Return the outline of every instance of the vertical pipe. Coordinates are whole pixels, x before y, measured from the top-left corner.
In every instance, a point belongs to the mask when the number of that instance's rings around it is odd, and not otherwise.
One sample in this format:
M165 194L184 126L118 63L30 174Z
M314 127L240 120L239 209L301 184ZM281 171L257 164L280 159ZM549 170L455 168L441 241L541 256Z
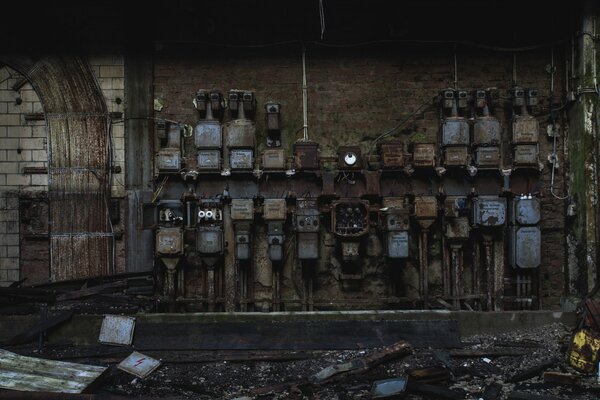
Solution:
M481 308L481 303L480 299L481 291L480 266L480 249L478 243L474 243L473 247L472 268L472 276L473 294L477 296L476 304L479 311Z
M208 312L215 312L215 268L216 267L212 266L207 268L207 290L208 308Z
M493 295L494 285L493 262L493 256L492 243L490 239L484 238L485 264L486 269L487 285L487 310L489 311L493 310Z
M445 298L449 298L451 295L451 271L452 265L450 260L449 253L448 249L446 245L446 240L442 234L443 267L442 265L443 271L443 293Z
M422 228L421 235L421 253L420 274L419 278L420 282L420 290L421 298L424 304L424 307L427 307L428 301L428 237L428 228Z
M235 236L233 227L233 223L231 219L231 210L230 206L225 206L223 209L223 221L224 237L226 246L224 258L223 275L224 296L225 306L225 311L230 312L235 311L236 286L236 278L235 245Z
M307 101L307 89L306 66L306 59L305 55L306 51L306 48L303 44L302 49L302 63L303 79L302 83L303 99L303 140L308 142L308 122Z

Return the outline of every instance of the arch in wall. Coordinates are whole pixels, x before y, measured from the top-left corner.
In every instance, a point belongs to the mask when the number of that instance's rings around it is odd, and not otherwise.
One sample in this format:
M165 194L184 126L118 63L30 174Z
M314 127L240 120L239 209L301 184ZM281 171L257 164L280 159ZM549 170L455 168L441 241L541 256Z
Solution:
M110 119L104 97L89 65L85 58L78 56L54 56L42 57L0 56L0 62L18 71L27 78L40 98L45 113L48 135L48 179L50 250L50 280L55 281L84 278L106 275L113 272L114 238L108 212L108 199L110 191L110 146L109 139Z

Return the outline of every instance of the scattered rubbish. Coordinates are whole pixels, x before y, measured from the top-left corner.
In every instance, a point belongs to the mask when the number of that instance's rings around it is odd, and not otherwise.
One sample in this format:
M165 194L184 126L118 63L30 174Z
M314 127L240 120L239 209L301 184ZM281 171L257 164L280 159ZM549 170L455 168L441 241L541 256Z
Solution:
M492 360L489 358L486 357L482 358L482 361L489 364L489 362L490 364Z
M114 315L105 315L100 332L99 343L127 346L132 344L135 325L135 318L133 317Z
M121 362L117 366L117 368L124 371L136 376L140 378L144 378L151 374L154 370L160 366L161 362L158 360L135 351Z
M397 396L405 392L407 385L407 379L404 377L398 377L382 380L374 381L372 387L371 394L373 399L385 398L393 396Z
M506 382L513 383L519 382L528 379L538 376L543 372L548 369L557 365L559 359L553 358L548 360L529 368L523 370L517 373L506 380Z
M4 350L0 348L0 388L21 391L33 391L71 393L80 393L85 389L105 371L108 367L95 366L23 356Z
M486 387L480 398L482 400L499 400L502 393L502 385L498 383L492 383Z
M495 349L488 349L484 350L480 349L454 349L449 351L450 357L461 358L475 358L490 357L515 356L520 356L527 355L528 352L521 350L515 350L503 349L499 350Z

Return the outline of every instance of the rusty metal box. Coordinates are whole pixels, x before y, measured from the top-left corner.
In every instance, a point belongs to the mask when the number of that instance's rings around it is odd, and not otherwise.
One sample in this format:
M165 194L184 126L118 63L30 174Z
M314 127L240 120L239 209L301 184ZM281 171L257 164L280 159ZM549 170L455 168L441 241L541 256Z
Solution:
M207 120L205 121L200 121L196 126L194 130L194 143L197 148L222 148L222 126L218 121L214 120Z
M413 167L435 167L436 144L431 143L415 143L413 149Z
M298 142L293 145L294 153L294 160L295 168L301 170L312 170L319 169L318 143L312 142Z
M280 113L281 107L280 103L273 102L269 102L265 104L266 118L266 125L268 130L281 130L281 115Z
M448 147L444 149L444 166L465 166L469 164L469 158L468 147L464 146L458 146L454 147Z
M231 199L231 220L253 220L254 216L254 203L253 199Z
M469 205L467 197L463 196L447 196L444 202L444 215L448 218L455 218L468 216Z
M415 217L419 219L433 219L437 218L438 213L437 206L437 199L433 196L419 196L415 198L414 208L415 212Z
M254 148L255 144L256 128L253 121L246 119L237 119L228 122L225 126L225 143L228 148Z
M244 170L253 169L253 150L249 149L232 149L229 153L229 160L230 168L234 170Z
M220 169L221 162L220 161L220 150L214 149L216 150L199 150L197 153L197 168L200 170L216 170Z
M537 144L530 144L524 145L522 144L514 146L513 164L516 166L537 166L538 160L539 149Z
M470 131L468 122L465 118L455 117L448 117L442 124L442 143L444 146L451 145L463 145L468 146L470 142Z
M465 240L469 238L469 234L470 228L468 217L460 217L458 218L450 218L446 220L445 229L445 234L446 238L450 239L454 239Z
M265 199L263 206L263 220L285 220L287 216L287 207L285 199Z
M475 151L475 164L479 167L487 167L491 168L495 167L499 167L501 163L500 158L500 148L496 146L484 147L478 147Z
M475 224L485 227L495 227L504 225L506 221L506 198L502 198L497 196L480 196L473 200L473 220Z
M286 162L285 151L282 149L265 149L262 154L262 165L263 169L268 170L284 170L286 166Z
M181 170L181 151L178 149L168 148L164 148L159 151L156 158L156 165L159 172L167 172L176 173Z
M479 117L475 120L474 124L474 128L473 145L498 145L501 141L501 129L500 122L496 118L492 117L487 117Z
M219 227L199 227L197 233L197 252L201 254L219 254L223 252L223 230Z
M530 227L512 227L510 231L510 260L513 267L518 268L535 268L539 266L541 262L541 230L537 227L528 226Z
M183 231L178 228L160 228L156 234L156 252L161 255L177 255L183 253Z
M236 228L235 237L235 258L239 260L246 260L250 259L251 255L251 234L248 226L244 226L243 228Z
M388 169L403 168L405 165L404 142L387 142L379 144L379 150L382 162L384 168Z
M387 257L392 258L405 258L409 257L409 231L395 231L387 233L386 248Z
M513 121L512 126L512 140L514 144L523 143L537 143L539 139L539 124L536 118L529 115L523 116L516 116Z
M541 216L541 203L539 198L515 198L513 204L513 222L522 225L534 225L539 223Z
M341 146L338 150L338 167L341 169L362 169L363 163L360 147L356 146Z
M319 215L319 211L316 209L304 209L296 211L296 228L298 232L318 232L320 228Z
M303 260L314 260L319 258L319 237L318 233L308 232L298 232L297 235L297 255L298 259Z

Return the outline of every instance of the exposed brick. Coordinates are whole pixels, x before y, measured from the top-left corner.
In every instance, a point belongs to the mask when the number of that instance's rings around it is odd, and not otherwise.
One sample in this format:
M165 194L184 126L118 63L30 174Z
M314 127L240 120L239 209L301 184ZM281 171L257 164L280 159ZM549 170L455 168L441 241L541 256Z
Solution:
M18 164L13 162L0 162L0 173L7 174L11 174L18 173Z
M27 139L20 139L20 145L22 149L43 149L45 146L45 142L44 138L31 138Z
M29 126L15 126L13 127L8 127L7 136L7 137L12 138L28 138L32 136L32 128Z
M30 185L31 183L31 176L29 175L13 174L7 174L6 177L6 185L11 186L23 186Z
M48 175L42 174L33 174L31 177L31 184L34 185L38 185L47 186L48 184Z

